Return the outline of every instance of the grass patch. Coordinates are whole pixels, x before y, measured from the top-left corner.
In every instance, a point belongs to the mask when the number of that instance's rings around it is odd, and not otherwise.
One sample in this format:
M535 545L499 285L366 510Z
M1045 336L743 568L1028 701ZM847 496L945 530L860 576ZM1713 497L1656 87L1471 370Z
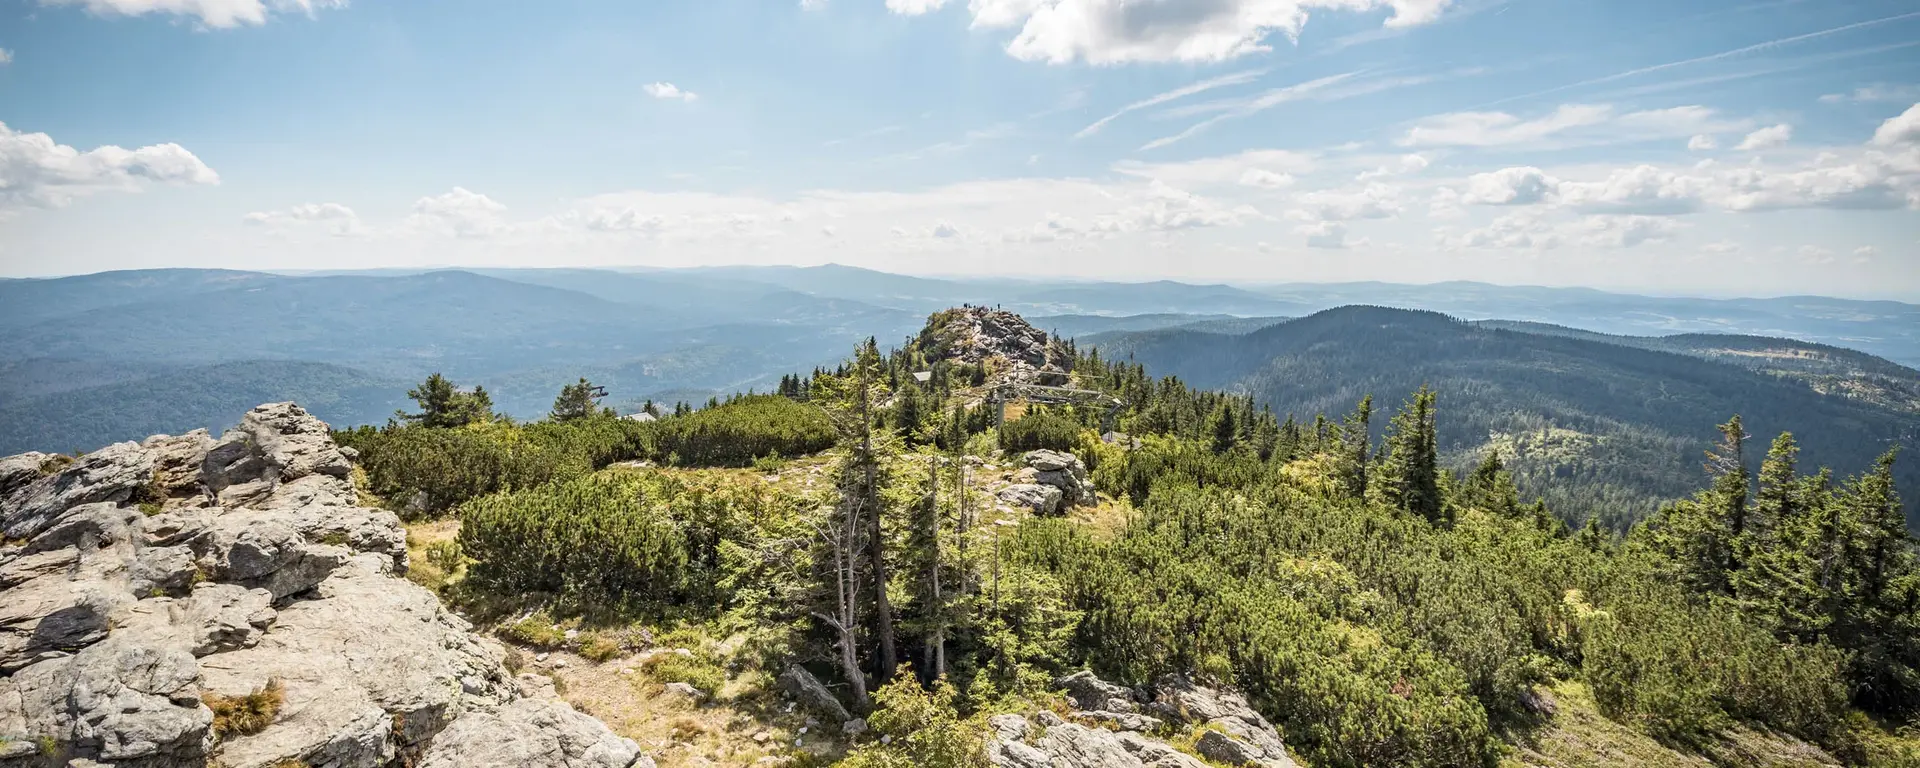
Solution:
M685 683L709 694L717 693L726 682L727 674L720 664L700 654L685 654L670 651L655 654L642 665L649 676L662 683Z
M284 684L277 678L271 678L258 690L238 696L227 696L210 692L202 694L202 700L214 714L213 729L219 737L256 734L273 723L285 701Z

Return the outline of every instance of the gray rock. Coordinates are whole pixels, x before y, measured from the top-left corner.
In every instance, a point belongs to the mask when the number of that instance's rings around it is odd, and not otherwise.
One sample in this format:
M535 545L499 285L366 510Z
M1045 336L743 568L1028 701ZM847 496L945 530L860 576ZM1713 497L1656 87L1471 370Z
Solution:
M855 737L868 732L869 727L866 721L861 718L853 718L842 724L841 731L844 736L850 737Z
M201 477L208 451L214 446L214 441L205 429L198 429L179 436L156 435L143 442L142 447L154 454L156 461L154 487L161 493L165 507L188 506L192 507L203 506L212 500Z
M48 529L57 517L76 506L101 502L125 503L147 485L153 474L155 460L153 455L133 442L114 444L82 457L58 473L25 483L0 499L0 526L6 538L31 539Z
M13 763L12 745L53 738L73 766L262 768L290 763L331 768L372 768L394 764L652 767L634 744L554 698L551 681L543 689L514 681L502 666L505 650L444 609L433 594L405 580L405 531L391 512L355 507L345 459L320 422L289 403L259 407L217 443L201 433L112 446L49 475L39 474L44 456L28 454L0 460L0 518L21 544L0 546L0 733L24 736L0 751L0 765ZM271 680L280 680L285 700L273 723L256 734L213 737L202 691L232 696L254 692ZM164 505L157 515L134 508L157 499Z
M691 685L683 682L669 682L664 687L665 693L681 696L691 700L697 701L705 698L705 693Z
M239 429L249 435L252 443L266 462L277 474L276 479L283 482L317 474L343 478L349 476L351 465L332 440L328 425L309 414L293 402L260 405L243 416Z
M139 549L130 567L129 574L129 589L135 597L144 597L180 593L190 587L198 571L193 550L185 545L164 547L147 547Z
M990 763L998 768L1054 768L1055 764L1049 756L1035 747L1021 742L993 741L988 746L988 756Z
M250 647L258 643L262 635L275 621L277 614L271 606L272 594L266 589L248 589L232 584L200 584L187 599L173 602L172 607L173 622L188 629L187 640L194 655L199 656Z
M277 600L314 588L350 558L351 551L343 547L309 543L301 533L288 524L277 520L257 521L236 516L219 521L232 532L232 543L225 547L220 557L221 578L244 586L266 588Z
M1206 764L1197 758L1179 751L1164 743L1147 738L1137 733L1123 732L1116 735L1116 740L1146 768L1207 768Z
M851 717L845 708L824 684L802 667L796 665L789 667L780 674L778 681L782 689L797 699L805 707L834 723L843 723Z
M4 499L15 491L42 478L41 468L52 455L39 452L29 452L0 459L0 499Z
M1052 515L1059 511L1063 494L1059 489L1049 485L1029 484L1014 484L1001 489L995 494L1000 501L1011 506L1022 507L1030 510L1037 515Z
M202 765L211 745L211 712L201 704L197 685L200 675L191 653L140 631L115 631L113 635L70 656L46 660L21 670L0 684L0 702L16 702L17 710L0 714L0 725L10 732L49 736L75 755L112 764L165 765Z
M653 761L642 755L635 741L618 737L601 722L576 711L565 702L549 698L524 698L493 712L474 712L457 719L434 739L418 764L422 768L651 768Z
M1120 712L1096 710L1076 712L1076 717L1096 721L1114 730L1147 732L1155 730L1164 723L1160 720L1153 717L1132 712Z
M1068 698L1081 710L1120 713L1137 713L1139 709L1132 689L1100 679L1090 671L1083 670L1054 680L1054 685L1062 689Z
M1154 682L1155 699L1147 708L1154 715L1176 722L1211 724L1238 743L1247 746L1250 759L1262 766L1293 766L1283 742L1275 727L1251 707L1243 696L1235 692L1199 686L1183 675L1166 675Z
M1055 766L1069 766L1073 768L1137 768L1142 762L1130 753L1112 731L1092 729L1071 722L1049 727L1035 742L1034 746L1049 757Z
M1028 466L1038 471L1057 471L1069 469L1080 462L1076 457L1068 453L1042 449L1031 451L1025 454L1023 459Z
M1257 766L1261 768L1295 768L1296 764L1283 754L1276 757L1268 755L1265 749L1216 730L1205 730L1196 742L1196 750L1207 759L1234 766Z
M989 727L999 739L1009 741L1024 741L1030 733L1030 725L1025 718L1017 714L1003 714L990 717L988 721Z

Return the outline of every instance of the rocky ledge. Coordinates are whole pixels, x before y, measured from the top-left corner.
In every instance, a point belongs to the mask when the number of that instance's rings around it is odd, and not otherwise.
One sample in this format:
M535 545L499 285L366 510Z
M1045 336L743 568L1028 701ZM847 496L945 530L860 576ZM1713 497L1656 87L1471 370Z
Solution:
M333 443L326 425L290 402L258 406L217 441L203 431L118 444L75 459L31 453L0 460L0 767L53 765L152 768L186 766L351 768L392 765L623 768L652 765L635 744L557 698L544 678L508 674L502 647L444 609L433 594L405 580L405 532L392 512L355 506L348 453Z
M1199 686L1182 675L1165 675L1149 687L1130 688L1101 680L1088 671L1055 680L1077 710L1067 717L1043 710L1030 719L1014 713L990 717L989 761L998 768L1207 768L1209 764L1271 768L1295 768L1276 729L1235 692ZM1191 752L1180 750L1152 733L1193 733Z

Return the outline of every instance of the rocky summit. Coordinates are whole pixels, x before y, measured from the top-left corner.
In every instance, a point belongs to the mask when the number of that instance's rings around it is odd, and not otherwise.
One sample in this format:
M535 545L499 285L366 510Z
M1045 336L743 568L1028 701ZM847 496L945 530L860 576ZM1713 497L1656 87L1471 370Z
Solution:
M635 744L557 698L545 677L511 675L503 666L504 648L443 608L434 594L406 580L406 534L392 512L356 506L349 454L334 443L325 424L290 402L259 406L218 440L203 431L122 443L73 459L29 453L0 461L0 766L230 767L515 766L622 768L654 765Z
M1061 344L1017 314L1009 311L969 305L940 311L931 316L916 342L931 358L976 364L989 363L998 367L993 378L998 382L1054 385L1066 383L1066 371L1071 370L1072 356Z

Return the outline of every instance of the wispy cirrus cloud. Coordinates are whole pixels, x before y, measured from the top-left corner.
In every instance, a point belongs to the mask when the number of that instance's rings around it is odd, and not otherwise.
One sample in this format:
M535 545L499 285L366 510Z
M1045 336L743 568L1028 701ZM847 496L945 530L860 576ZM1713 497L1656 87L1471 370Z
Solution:
M1252 82L1267 73L1268 69L1253 69L1228 74L1196 82L1130 103L1090 124L1073 135L1073 139L1078 140L1094 134L1113 121L1127 114L1219 88Z

